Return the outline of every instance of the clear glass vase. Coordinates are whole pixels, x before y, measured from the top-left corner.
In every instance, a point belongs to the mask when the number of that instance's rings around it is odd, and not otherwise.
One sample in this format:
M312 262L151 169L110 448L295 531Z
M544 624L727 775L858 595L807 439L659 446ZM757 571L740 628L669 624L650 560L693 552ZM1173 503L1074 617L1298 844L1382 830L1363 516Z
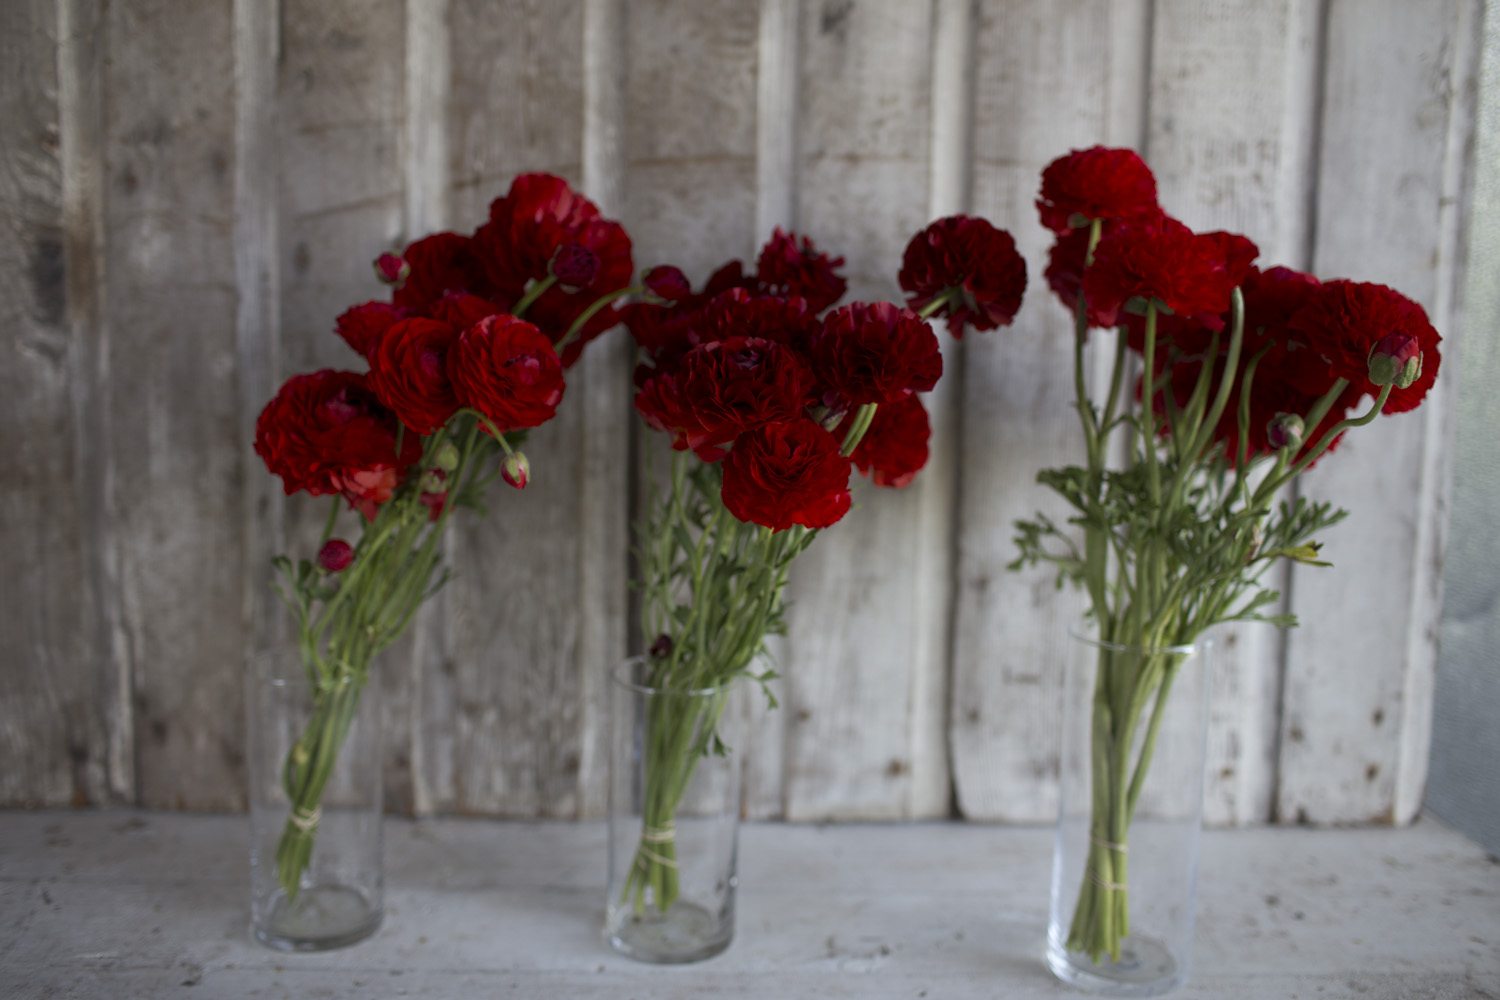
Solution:
M740 804L740 750L746 727L733 685L685 692L656 689L640 683L643 661L634 658L611 673L609 767L609 869L605 929L610 946L632 958L651 963L684 963L705 960L727 949L734 935L737 839Z
M340 684L317 697L295 653L256 659L247 676L247 730L251 828L251 907L253 936L269 947L291 951L319 951L350 945L372 935L383 918L382 769L380 683ZM317 808L295 809L286 786L288 756L300 739L317 753L336 753ZM307 861L291 890L283 884L284 868L277 860L290 841L300 844ZM342 734L342 738L312 739L318 733Z
M1056 977L1073 986L1097 994L1140 997L1162 994L1185 983L1190 969L1204 784L1210 644L1206 638L1191 646L1152 648L1101 642L1076 634L1066 669L1060 775L1060 812L1055 841L1047 961Z

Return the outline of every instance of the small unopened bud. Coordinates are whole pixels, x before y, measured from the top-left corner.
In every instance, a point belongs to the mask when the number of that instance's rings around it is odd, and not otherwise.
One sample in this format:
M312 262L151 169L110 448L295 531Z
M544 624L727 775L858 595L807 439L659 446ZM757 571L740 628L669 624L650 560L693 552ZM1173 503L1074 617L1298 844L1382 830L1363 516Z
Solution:
M421 492L426 493L439 493L444 491L447 477L446 472L440 468L433 468L425 471L422 476L419 485Z
M321 548L318 554L318 564L325 571L329 573L339 573L348 567L354 559L354 550L346 541L339 539L330 539Z
M378 279L384 283L398 288L402 286L410 273L410 265L402 256L391 253L383 253L373 261L373 266Z
M1279 412L1267 424L1266 431L1267 441L1271 448L1279 450L1289 447L1295 449L1300 447L1303 442L1305 434L1305 422L1298 414Z
M649 648L649 655L654 659L664 659L671 655L674 645L672 638L666 632L658 635Z
M1397 332L1388 334L1373 347L1368 358L1368 372L1370 381L1377 386L1393 385L1397 389L1407 389L1419 378L1422 370L1422 353L1417 339L1407 334Z
M558 248L551 261L550 272L564 288L579 290L587 289L594 281L599 271L599 258L593 251L579 244L564 244Z
M448 496L447 491L427 491L420 494L419 501L428 511L429 521L437 521L445 508Z
M660 265L653 268L644 275L643 283L652 294L665 301L676 302L686 298L691 294L691 286L686 276L679 268L669 265Z
M445 472L453 472L457 467L460 460L460 454L458 449L452 442L445 442L437 451L433 458L435 467Z
M529 463L523 452L515 451L507 455L503 460L501 472L502 477L506 483L518 490L524 489L529 481Z

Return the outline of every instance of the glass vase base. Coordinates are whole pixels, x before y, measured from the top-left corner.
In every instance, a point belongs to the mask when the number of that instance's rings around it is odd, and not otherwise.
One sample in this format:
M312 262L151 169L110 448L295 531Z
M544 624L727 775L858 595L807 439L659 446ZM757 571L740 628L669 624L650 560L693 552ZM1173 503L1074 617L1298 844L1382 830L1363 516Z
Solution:
M270 902L269 911L263 920L257 920L253 929L255 938L268 947L281 951L312 952L331 950L351 945L370 937L381 925L383 914L359 889L337 884L321 884L302 888L294 900L279 892Z
M691 902L677 901L663 914L653 910L641 915L623 907L610 914L608 941L617 952L638 961L657 964L682 964L704 961L727 950L733 938L733 922Z
M1046 956L1049 967L1058 979L1075 988L1099 995L1122 997L1151 997L1166 993L1182 985L1186 979L1186 970L1161 941L1145 936L1129 935L1121 940L1121 956L1119 960L1095 962L1084 952L1070 951L1055 942L1049 942Z

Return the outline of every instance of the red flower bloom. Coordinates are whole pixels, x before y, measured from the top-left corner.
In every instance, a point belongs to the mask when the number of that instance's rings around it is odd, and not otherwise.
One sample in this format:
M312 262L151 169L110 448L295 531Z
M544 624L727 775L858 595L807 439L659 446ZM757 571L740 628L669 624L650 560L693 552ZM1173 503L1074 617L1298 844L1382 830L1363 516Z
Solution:
M282 478L286 494L304 491L317 495L341 492L368 517L373 517L374 505L388 499L402 471L421 457L421 442L413 435L405 436L400 454L396 451L397 422L369 390L365 376L353 372L323 370L291 377L261 412L256 425L255 449L272 473Z
M1060 235L1093 219L1140 221L1148 220L1160 212L1156 199L1156 183L1151 171L1136 153L1128 149L1113 149L1096 146L1075 151L1052 162L1043 170L1041 190L1036 204L1044 226Z
M849 510L851 500L848 485L850 461L840 453L839 441L818 423L804 416L791 421L763 425L739 437L724 464L721 496L726 508L738 519L782 531L797 523L815 529L831 526Z
M406 311L392 304L379 301L372 301L351 307L336 319L336 333L358 354L367 358L386 330L406 315Z
M1078 297L1082 290L1090 233L1088 229L1074 229L1057 236L1049 252L1047 266L1044 272L1044 277L1049 287L1070 312L1077 308Z
M565 180L548 174L524 174L517 177L506 195L491 204L489 221L475 233L474 239L483 272L497 299L511 307L525 294L529 282L545 279L555 255L566 245L574 245L595 255L598 267L589 287L603 293L627 287L634 270L629 236L618 223L602 218L596 205L571 189ZM553 342L560 341L574 321L598 295L572 295L566 288L556 284L531 304L525 318L547 333ZM620 321L618 311L611 307L599 311L564 351L563 364L568 366L579 356L585 343Z
M487 317L506 313L505 309L494 302L466 292L450 292L435 303L431 310L431 317L455 327L459 331L465 330Z
M899 277L900 286L909 294L908 305L918 311L943 294L954 290L958 296L939 311L948 318L949 331L960 338L966 323L978 330L991 330L1011 323L1020 307L1026 284L1026 265L1009 233L998 229L980 217L954 216L934 221L907 244Z
M1359 394L1377 396L1381 389L1370 377L1371 354L1388 338L1396 334L1413 339L1420 354L1420 373L1407 388L1394 387L1383 410L1387 413L1404 412L1418 407L1435 381L1442 361L1438 345L1442 340L1420 305L1394 290L1381 284L1337 280L1324 283L1315 295L1290 320L1288 326L1326 359L1331 376L1346 379Z
M549 340L531 323L504 314L485 318L462 333L448 353L448 372L460 403L484 414L501 432L539 426L552 418L565 390L562 366Z
M558 248L550 264L550 271L560 285L571 291L585 290L593 284L599 272L599 259L595 253L587 247L577 243L567 243Z
M679 268L669 265L660 265L651 269L644 275L643 283L651 293L668 302L674 302L688 298L691 294L691 287L686 276Z
M480 279L474 260L474 248L469 238L453 232L439 232L417 241L406 248L403 257L410 269L405 282L395 289L392 300L395 305L417 312L427 311L448 292L477 289Z
M941 376L943 364L938 342L929 324L913 312L887 302L855 303L840 308L827 315L813 348L814 370L833 398L824 401L836 406L894 402L909 392L930 390Z
M369 385L376 395L409 429L419 435L431 434L449 420L459 406L447 369L447 356L459 331L443 321L423 318L410 318L393 325L370 356Z
M791 420L803 412L812 383L811 374L802 358L782 344L760 338L735 337L702 345L689 352L675 369L658 377L649 377L637 395L636 406L650 425L676 434L676 445L691 447L707 462L723 457L721 447L744 432L767 423Z
M622 309L624 319L636 343L658 361L677 357L701 342L694 331L700 312L706 304L727 291L753 288L754 280L745 276L742 262L735 260L726 264L711 275L701 292L681 296L670 306L639 302ZM658 267L652 273L666 270L682 274L677 269Z
M834 258L818 251L810 239L786 232L778 227L762 249L758 258L756 276L760 290L768 294L783 297L798 296L806 300L813 312L820 312L838 301L847 289L847 282L837 271L845 262L843 257Z
M753 296L744 289L733 289L718 296L703 307L688 326L688 335L698 343L705 343L737 337L755 337L774 341L804 352L809 350L819 328L818 320L806 301L799 297Z
M325 571L331 573L340 573L354 561L354 549L349 543L341 539L329 539L320 549L317 559L319 566Z
M1256 252L1253 244L1243 237L1224 233L1196 234L1175 219L1164 217L1150 224L1117 226L1101 240L1082 282L1091 322L1099 326L1116 326L1130 300L1157 300L1181 320L1207 330L1221 330L1232 291L1244 277Z
M873 421L851 456L854 464L861 472L868 475L876 486L898 488L908 485L925 465L929 456L930 423L926 409L917 395L911 394L893 403L882 405L877 408ZM834 435L842 441L854 416L850 414Z
M1245 307L1245 338L1242 356L1248 359L1265 351L1257 369L1257 382L1273 379L1286 383L1298 392L1315 399L1331 389L1335 380L1322 356L1303 335L1290 329L1290 319L1317 295L1321 284L1316 277L1284 267L1275 267L1263 271L1252 267L1242 283Z

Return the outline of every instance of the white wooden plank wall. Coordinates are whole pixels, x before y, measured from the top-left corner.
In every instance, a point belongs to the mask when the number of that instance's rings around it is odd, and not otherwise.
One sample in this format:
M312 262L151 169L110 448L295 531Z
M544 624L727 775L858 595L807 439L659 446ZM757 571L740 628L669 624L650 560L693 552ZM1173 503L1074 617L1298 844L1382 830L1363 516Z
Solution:
M273 488L247 444L256 411L287 373L353 361L330 330L344 306L379 295L368 260L435 227L472 228L519 170L550 170L579 183L632 231L639 266L674 261L699 280L725 258L749 259L774 225L794 226L846 258L853 297L892 296L903 242L930 217L971 209L1014 231L1032 270L1029 302L1013 328L945 345L948 377L929 401L935 428L931 466L907 492L858 489L858 509L798 564L789 635L777 643L784 709L759 721L747 757L746 814L797 819L935 817L1046 821L1055 807L1056 719L1067 628L1082 606L1041 572L1010 573L1012 519L1049 504L1033 474L1079 451L1071 400L1069 320L1041 280L1048 242L1031 207L1041 166L1069 148L1101 141L1145 150L1168 208L1194 226L1245 229L1269 261L1394 284L1422 300L1456 348L1459 253L1480 0L761 0L390 0L158 1L24 0L0 13L0 121L13 139L0 154L0 316L15 349L1 380L0 539L10 562L0 584L2 803L232 808L242 805L241 661L282 627L263 566L274 545L306 538L320 511ZM630 417L629 350L623 337L596 346L572 375L561 417L532 438L533 485L495 498L490 518L461 522L448 547L457 578L386 660L388 798L398 811L573 817L603 810L605 670L632 647L626 525L640 497L636 455L651 446ZM1304 627L1287 638L1253 626L1226 634L1215 680L1207 809L1214 823L1407 821L1419 806L1425 769L1451 424L1442 388L1424 410L1362 433L1301 488L1355 503L1355 515L1327 539L1337 570L1283 574Z

